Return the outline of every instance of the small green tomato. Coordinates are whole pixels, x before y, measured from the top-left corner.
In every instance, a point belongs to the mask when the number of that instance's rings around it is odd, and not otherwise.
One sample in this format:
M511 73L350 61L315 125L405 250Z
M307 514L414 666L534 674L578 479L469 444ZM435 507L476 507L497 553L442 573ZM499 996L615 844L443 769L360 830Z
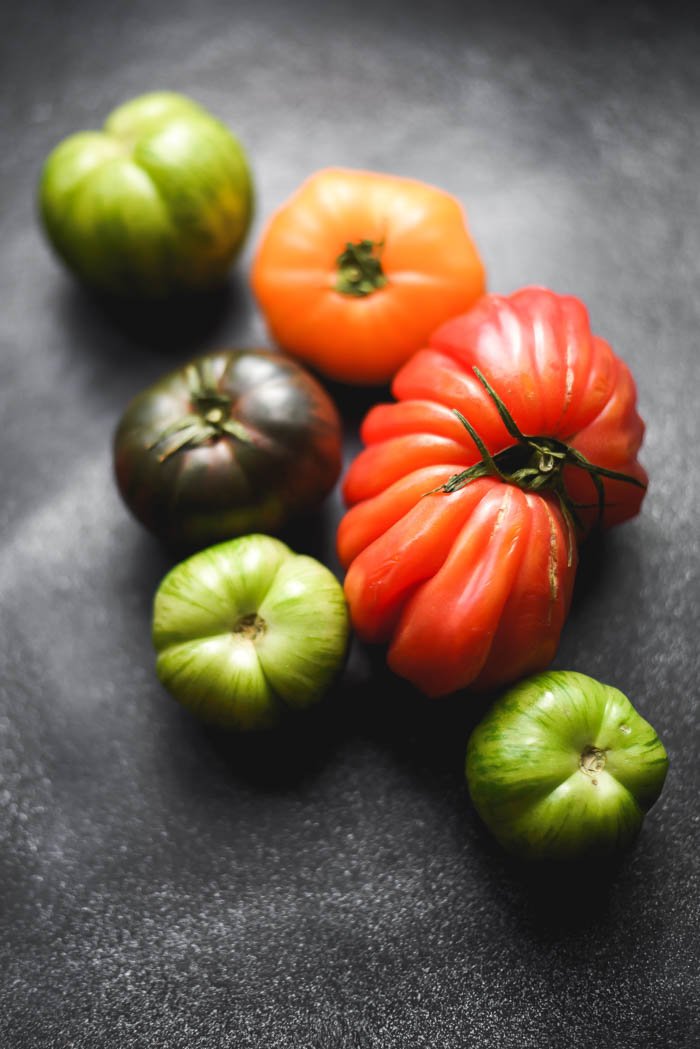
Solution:
M320 699L344 662L350 623L342 587L330 570L309 556L295 554L284 543L272 537L254 534L234 539L200 551L172 569L160 584L154 602L153 641L157 654L157 677L177 700L207 721L242 730L275 727L284 711L306 708Z
M182 290L205 290L220 284L245 239L252 213L252 183L246 156L239 142L224 125L192 100L173 92L154 92L131 100L112 112L101 131L82 131L68 137L51 152L44 165L39 188L40 212L47 235L61 259L84 281L102 292L137 297L162 297Z
M638 714L623 693L578 672L546 672L522 681L500 697L474 731L467 746L466 775L473 803L486 825L504 847L522 858L563 860L613 852L629 845L636 838L646 813L661 794L668 767L668 756L653 727Z

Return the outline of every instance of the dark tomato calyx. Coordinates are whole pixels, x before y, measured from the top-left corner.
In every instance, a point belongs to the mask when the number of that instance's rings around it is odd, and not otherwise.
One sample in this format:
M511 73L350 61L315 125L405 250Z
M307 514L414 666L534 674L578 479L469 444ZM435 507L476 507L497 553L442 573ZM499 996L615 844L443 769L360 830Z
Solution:
M210 362L206 360L187 367L186 376L189 393L189 411L174 423L163 430L148 449L158 451L159 459L162 463L178 452L196 448L226 437L249 444L255 443L251 431L232 416L233 403L231 397L217 389L215 376L209 366Z
M566 490L563 479L563 467L575 467L586 471L594 484L598 498L598 524L602 523L605 506L605 493L602 477L628 483L643 489L647 486L633 476L605 468L592 463L574 447L554 437L523 434L503 401L478 368L474 367L474 373L496 407L508 433L514 438L515 443L493 455L470 422L456 409L452 409L473 440L482 456L481 460L464 471L453 475L433 492L453 493L473 481L484 476L495 476L526 491L539 492L552 492L557 498L571 534L576 529L583 529L577 510L584 507L573 502ZM572 552L570 544L569 555L571 560Z
M381 264L381 252L383 248L383 242L376 242L366 239L356 242L347 242L344 250L337 258L338 275L334 288L340 293L357 297L365 297L386 286L388 281Z

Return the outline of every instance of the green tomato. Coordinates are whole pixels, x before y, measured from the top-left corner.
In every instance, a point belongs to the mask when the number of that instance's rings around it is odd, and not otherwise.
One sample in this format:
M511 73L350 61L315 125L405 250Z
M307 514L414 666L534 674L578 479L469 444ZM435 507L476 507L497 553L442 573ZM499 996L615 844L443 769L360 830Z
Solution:
M204 290L220 284L245 239L252 213L252 182L244 150L228 129L194 101L175 93L159 92L138 97L113 111L101 131L83 131L70 136L53 149L44 166L39 187L40 211L48 237L59 255L81 279L101 291L120 295L158 297L182 290Z
M467 748L466 775L472 800L484 822L505 849L527 859L566 859L613 852L630 844L638 834L645 814L661 793L668 767L668 756L653 727L642 718L620 691L577 672L548 672L525 679L499 698L472 734Z
M343 663L348 641L349 619L342 587L330 570L311 557L294 554L283 542L265 535L248 535L203 550L173 568L160 584L154 602L153 641L157 654L157 676L174 697L205 720L238 730L268 728L278 724L284 711L305 708L321 698Z

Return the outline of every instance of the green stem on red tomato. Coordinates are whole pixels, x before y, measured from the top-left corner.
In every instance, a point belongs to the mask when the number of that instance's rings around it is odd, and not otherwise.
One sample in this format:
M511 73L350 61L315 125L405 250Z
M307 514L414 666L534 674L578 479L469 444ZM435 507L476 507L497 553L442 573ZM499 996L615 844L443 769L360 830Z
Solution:
M507 431L517 442L493 455L474 428L458 409L452 409L473 440L482 456L481 460L467 469L451 476L446 482L432 491L451 493L459 490L476 479L487 476L495 476L526 491L541 492L552 492L557 498L570 530L572 525L581 528L581 522L576 510L584 508L581 504L575 504L566 491L563 479L563 469L568 466L582 469L588 473L596 489L599 525L602 520L605 507L605 493L602 477L631 484L644 489L645 485L633 476L595 465L572 446L554 437L523 434L503 401L478 368L474 366L474 373L495 405ZM570 547L569 557L574 556Z

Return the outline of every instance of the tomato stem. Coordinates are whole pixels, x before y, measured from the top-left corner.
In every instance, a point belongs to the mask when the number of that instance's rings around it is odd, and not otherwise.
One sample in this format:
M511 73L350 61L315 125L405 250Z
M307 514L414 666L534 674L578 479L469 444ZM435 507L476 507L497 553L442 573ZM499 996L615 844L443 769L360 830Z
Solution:
M593 777L598 773L604 770L607 761L606 752L594 746L590 745L583 750L580 757L579 766L582 772ZM592 782L596 783L595 778Z
M481 455L481 460L464 471L453 475L442 485L428 493L436 492L453 493L476 479L487 476L495 476L526 491L551 492L558 498L562 512L571 532L573 526L582 530L582 523L577 511L585 507L581 504L575 504L566 491L563 479L563 471L566 466L582 469L588 473L596 489L599 525L602 521L605 507L605 492L602 477L632 484L645 490L645 485L635 477L591 463L581 452L559 439L549 436L523 434L503 401L479 369L474 367L474 373L495 405L507 431L517 442L493 455L467 419L456 409L452 410L470 435Z
M226 436L246 444L254 444L254 439L248 428L231 416L232 402L228 395L218 390L216 377L211 370L207 360L199 365L190 365L186 372L192 410L163 430L147 450L157 451L160 462L164 462L178 452L196 448Z
M233 632L248 640L254 641L265 633L267 629L267 622L255 613L251 613L240 618L233 628Z
M343 294L359 297L365 297L386 286L389 281L383 271L380 258L384 243L364 239L357 242L347 242L344 250L336 259L338 274L334 289Z

